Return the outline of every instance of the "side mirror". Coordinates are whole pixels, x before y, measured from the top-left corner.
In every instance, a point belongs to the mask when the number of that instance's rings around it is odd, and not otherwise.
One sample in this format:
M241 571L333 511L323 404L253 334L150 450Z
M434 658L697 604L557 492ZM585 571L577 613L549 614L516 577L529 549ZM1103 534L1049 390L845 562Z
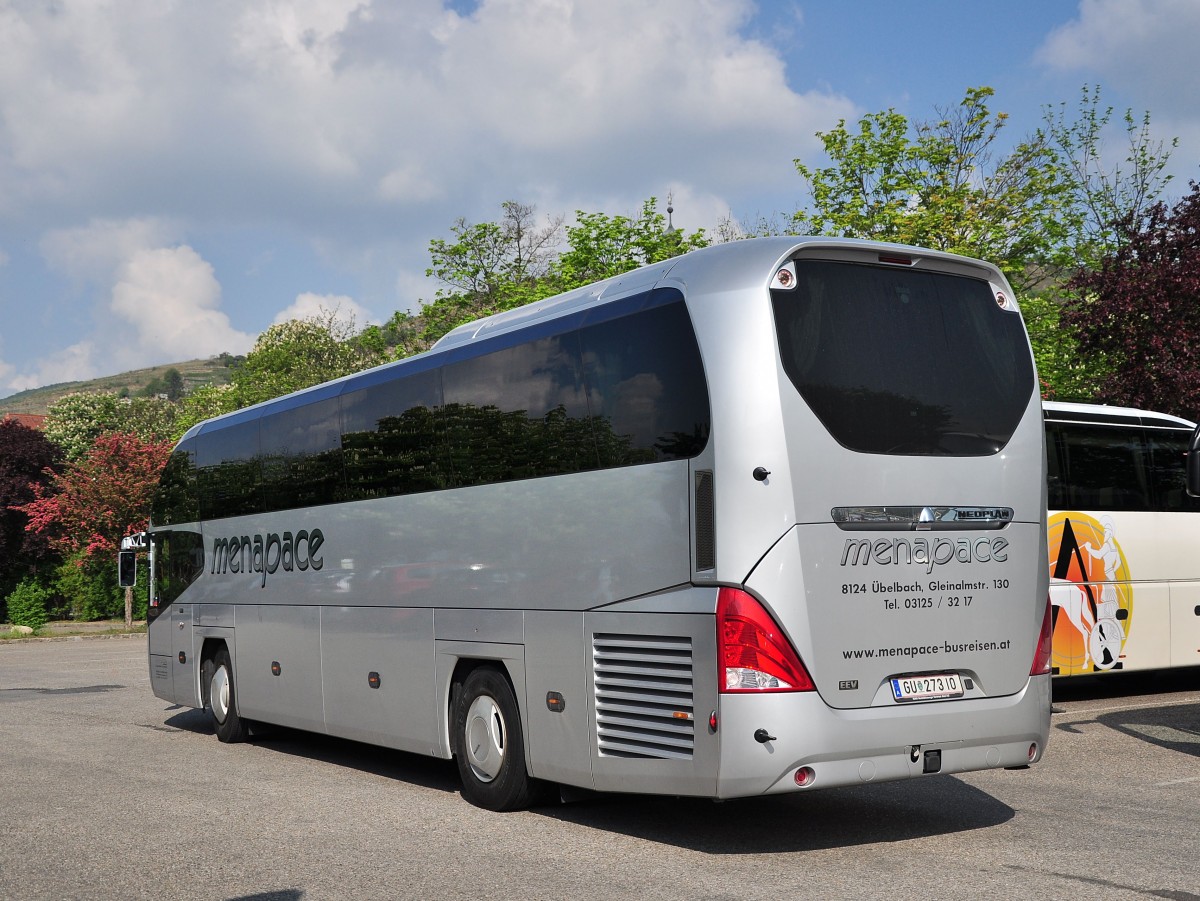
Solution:
M1200 426L1198 426L1191 439L1186 463L1187 473L1187 493L1194 497L1200 497Z
M134 587L136 584L136 551L120 551L118 555L118 577L119 587L124 588Z

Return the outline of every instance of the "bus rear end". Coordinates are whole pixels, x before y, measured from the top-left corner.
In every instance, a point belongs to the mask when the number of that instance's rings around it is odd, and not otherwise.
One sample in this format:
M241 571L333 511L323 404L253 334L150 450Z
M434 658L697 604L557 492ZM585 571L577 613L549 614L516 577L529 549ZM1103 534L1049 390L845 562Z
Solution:
M712 392L715 548L719 706L711 724L721 739L718 795L726 797L1001 767L1024 767L1042 756L1048 735L1050 694L1043 429L1029 342L1009 287L995 268L949 255L853 242L812 242L794 247L764 277L771 287L739 298L722 291L691 299Z

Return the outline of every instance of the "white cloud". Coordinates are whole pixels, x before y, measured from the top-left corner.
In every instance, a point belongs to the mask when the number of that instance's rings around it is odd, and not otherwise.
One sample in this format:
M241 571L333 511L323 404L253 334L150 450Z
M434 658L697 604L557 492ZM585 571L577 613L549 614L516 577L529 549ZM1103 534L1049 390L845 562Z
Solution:
M1174 117L1186 112L1189 116L1200 114L1200 99L1195 91L1179 89L1193 81L1192 60L1194 56L1195 35L1200 31L1200 5L1192 0L1080 0L1078 17L1053 31L1037 51L1036 60L1055 70L1084 73L1121 87L1126 93L1139 98L1138 110L1149 107L1157 116Z
M85 339L36 362L31 370L16 374L15 367L0 365L0 375L5 393L13 393L52 384L93 378L100 374L97 364L97 347L94 341Z
M234 328L221 306L222 288L198 248L228 249L230 234L286 235L277 246L311 246L323 271L346 275L362 305L355 316L378 320L416 300L430 240L461 216L473 221L497 219L505 199L536 203L541 213L570 213L577 208L635 214L645 197L675 191L677 226L713 227L739 192L751 189L789 209L802 189L790 160L819 149L814 133L858 112L851 102L829 91L798 92L789 87L781 53L743 33L754 6L746 0L484 0L463 16L436 0L219 0L194 5L130 0L122 3L0 4L0 240L42 234L41 254L53 273L65 275L94 308L65 322L63 343L80 342L89 328L114 350L92 359L101 370L247 348L253 337ZM238 325L261 330L303 284L277 288L263 278L258 291L239 291ZM15 356L10 340L7 359L19 373L36 366Z
M85 226L52 230L46 233L40 242L41 252L49 265L78 282L95 282L111 284L119 269L136 253L146 248L175 242L179 230L177 226L158 219L148 217L121 221L108 219L94 220Z
M131 326L135 338L121 355L127 358L154 359L160 362L204 357L226 351L240 354L252 345L254 337L232 328L228 316L220 309L221 289L210 266L193 248L186 246L138 249L123 264L112 292L111 311Z
M164 215L309 216L337 233L330 210L361 203L380 208L471 201L489 207L535 188L557 196L608 188L620 171L633 199L669 178L720 194L814 145L813 132L854 111L846 99L823 92L796 93L787 85L782 57L773 49L738 33L753 9L747 0L610 0L604 3L561 0L486 0L466 19L430 0L399 3L315 0L245 4L234 0L173 8L148 0L117 5L20 6L0 12L0 124L0 142L16 165L0 171L0 197L10 192L16 203L90 204L102 216L125 219L131 206Z

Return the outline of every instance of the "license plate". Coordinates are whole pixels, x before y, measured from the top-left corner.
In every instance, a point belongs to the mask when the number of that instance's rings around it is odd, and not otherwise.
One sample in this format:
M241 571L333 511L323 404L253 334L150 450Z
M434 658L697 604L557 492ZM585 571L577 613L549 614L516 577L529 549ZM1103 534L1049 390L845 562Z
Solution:
M960 676L955 673L937 674L893 678L891 683L894 699L898 702L962 697L964 690Z

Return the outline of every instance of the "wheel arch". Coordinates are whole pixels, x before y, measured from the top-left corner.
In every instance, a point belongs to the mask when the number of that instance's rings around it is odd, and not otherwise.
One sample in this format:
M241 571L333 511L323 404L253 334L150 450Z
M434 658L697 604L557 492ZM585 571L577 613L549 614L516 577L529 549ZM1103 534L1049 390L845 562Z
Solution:
M462 685L472 671L482 667L490 667L497 670L507 681L516 700L524 743L525 763L529 767L529 724L526 688L524 645L447 641L437 641L435 669L439 695L438 731L440 747L434 750L437 755L449 759L455 756L453 720L455 705Z
M202 710L209 702L207 681L203 676L205 665L214 660L219 650L223 647L228 654L235 673L237 665L233 642L221 636L206 636L203 640L200 651L196 671L196 677L199 682L199 695Z

